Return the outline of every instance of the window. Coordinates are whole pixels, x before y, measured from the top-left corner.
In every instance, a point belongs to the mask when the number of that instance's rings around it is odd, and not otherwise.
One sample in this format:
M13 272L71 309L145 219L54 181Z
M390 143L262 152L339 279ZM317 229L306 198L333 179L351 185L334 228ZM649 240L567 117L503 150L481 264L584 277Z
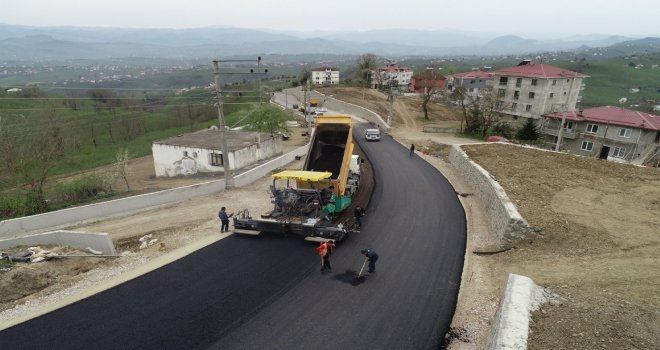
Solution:
M513 102L515 103L512 103L511 108L512 111L516 111L517 109L517 103Z
M566 130L571 130L573 129L573 125L574 125L572 121L565 121L564 124L563 128Z
M197 158L198 157L198 153L197 152L193 152L193 158Z
M557 82L557 80L553 80L552 82L552 86L555 86Z
M502 109L503 103L503 101L497 101L495 105L495 108L498 110Z
M619 133L619 135L620 137L629 138L631 137L632 129L622 128Z
M517 88L521 87L522 79L523 78L517 78L516 81L516 87L519 87Z
M498 89L498 97L504 97L505 95L506 90L504 89Z
M223 158L221 153L211 153L210 155L209 153L210 160L210 164L213 166L223 166Z
M531 85L533 86L537 86L537 79L532 79L531 81Z
M530 104L526 105L525 111L530 112L532 108L532 105L528 105Z
M598 125L594 124L588 124L586 128L586 132L591 133L597 133L598 129Z
M469 88L468 92L469 90L469 92L473 92L476 90L473 88Z
M581 145L581 150L586 151L592 151L593 149L593 142L587 141L583 141Z
M514 91L514 96L513 98L517 100L518 100L520 95L520 91L516 91L518 90Z
M499 85L507 85L508 81L508 77L500 77Z
M620 158L624 158L625 156L625 148L621 147L614 147L614 149L612 153L612 157Z
M535 95L535 92L529 92L529 99L534 99Z
M551 100L554 96L554 93L550 93L549 97Z
M475 82L475 80L470 80L470 84L474 84Z
M183 151L183 157L188 157L188 152L187 151Z

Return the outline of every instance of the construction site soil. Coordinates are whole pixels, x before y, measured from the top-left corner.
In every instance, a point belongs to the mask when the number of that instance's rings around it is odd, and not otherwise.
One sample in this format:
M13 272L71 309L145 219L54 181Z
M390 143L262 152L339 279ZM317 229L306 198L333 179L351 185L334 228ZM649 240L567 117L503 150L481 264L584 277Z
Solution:
M430 163L438 168L465 197L471 221L468 244L468 263L452 329L454 340L450 349L485 349L491 323L509 272L524 275L557 294L561 301L546 304L533 314L530 326L529 349L656 349L660 341L660 263L660 170L646 168L504 144L483 144L462 146L469 156L488 171L501 185L529 224L540 229L537 235L507 251L489 255L471 253L491 243L492 239L485 225L477 223L483 216L483 207L447 161L448 144L467 142L452 135L421 133L423 125L458 126L459 113L433 102L429 121L424 120L419 97L400 97L395 100L394 127L390 134L404 144L414 143ZM178 248L219 233L217 209L224 204L230 212L247 208L254 214L271 209L267 189L271 179L264 178L248 186L118 218L105 219L71 228L76 230L111 233L122 256L116 258L68 257L42 263L22 264L0 274L0 319L10 319L56 302L60 298L120 274ZM144 192L202 182L213 178L156 179L153 175L153 162L149 156L131 161L131 191ZM385 94L370 90L332 88L323 92L342 100L367 107L385 116L388 105ZM288 148L305 143L303 132L294 132ZM140 238L150 233L157 243L140 250ZM302 162L298 161L289 168L301 168Z

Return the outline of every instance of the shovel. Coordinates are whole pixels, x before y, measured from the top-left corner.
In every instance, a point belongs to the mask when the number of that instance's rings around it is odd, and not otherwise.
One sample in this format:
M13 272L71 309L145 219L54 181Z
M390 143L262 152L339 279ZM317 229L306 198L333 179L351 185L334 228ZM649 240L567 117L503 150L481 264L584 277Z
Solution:
M363 271L367 263L368 259L368 258L369 257L365 258L364 262L357 276L356 275L356 280L360 282L364 281L366 278L366 276L362 276Z

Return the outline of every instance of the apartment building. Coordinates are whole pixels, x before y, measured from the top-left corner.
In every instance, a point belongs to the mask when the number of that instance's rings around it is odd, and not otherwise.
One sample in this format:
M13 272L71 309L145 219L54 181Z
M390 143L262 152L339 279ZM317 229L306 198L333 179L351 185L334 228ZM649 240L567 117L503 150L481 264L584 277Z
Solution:
M541 128L541 133L547 148L555 149L559 138L560 126L564 120L561 132L561 139L560 150L567 151L576 154L621 162L631 163L640 165L660 160L660 116L611 106L604 106L575 111L565 112L556 112L543 115L543 122Z
M311 70L311 80L313 84L318 85L334 85L339 83L340 77L340 73L339 69L330 67L319 67Z
M472 98L480 97L484 89L488 86L492 86L493 76L492 72L487 72L479 70L472 71L449 75L447 78L447 89L451 92L455 91L459 87L463 87L465 90L465 94L468 100Z
M397 66L396 64L389 64L389 65L382 67L377 68L373 73L373 77L372 82L374 88L381 86L406 86L406 87L410 84L413 74L413 70L408 67Z
M517 126L522 125L528 117L539 121L544 114L561 111L573 111L581 98L581 93L584 88L584 81L588 76L580 73L552 66L525 60L517 66L493 71L493 92L497 97L497 105L503 120Z

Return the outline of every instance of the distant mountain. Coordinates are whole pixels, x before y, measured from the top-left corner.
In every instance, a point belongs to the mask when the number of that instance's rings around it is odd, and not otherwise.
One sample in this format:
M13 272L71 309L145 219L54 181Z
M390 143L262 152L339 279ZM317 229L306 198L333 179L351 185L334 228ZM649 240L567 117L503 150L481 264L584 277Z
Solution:
M327 34L319 36L327 39L348 41L362 43L368 43L379 42L385 44L390 44L425 47L458 47L484 44L490 39L490 35L484 34L472 33L446 30L442 31L430 31L406 29L386 29L382 30L375 30L360 32L350 32Z
M582 47L603 47L624 42L629 42L629 38L618 36L591 36L577 37L573 40L534 40L511 35L490 38L485 34L445 30L441 31L428 31L404 29L376 30L362 32L320 33L318 37L292 33L278 33L259 30L220 27L187 29L90 28L70 27L32 27L0 24L0 61L44 61L78 59L107 59L129 57L173 59L189 59L209 57L226 57L238 55L269 54L295 55L308 54L328 54L357 55L367 52L389 57L417 55L422 56L529 54L540 52L576 50ZM638 44L652 49L654 45L650 42Z

